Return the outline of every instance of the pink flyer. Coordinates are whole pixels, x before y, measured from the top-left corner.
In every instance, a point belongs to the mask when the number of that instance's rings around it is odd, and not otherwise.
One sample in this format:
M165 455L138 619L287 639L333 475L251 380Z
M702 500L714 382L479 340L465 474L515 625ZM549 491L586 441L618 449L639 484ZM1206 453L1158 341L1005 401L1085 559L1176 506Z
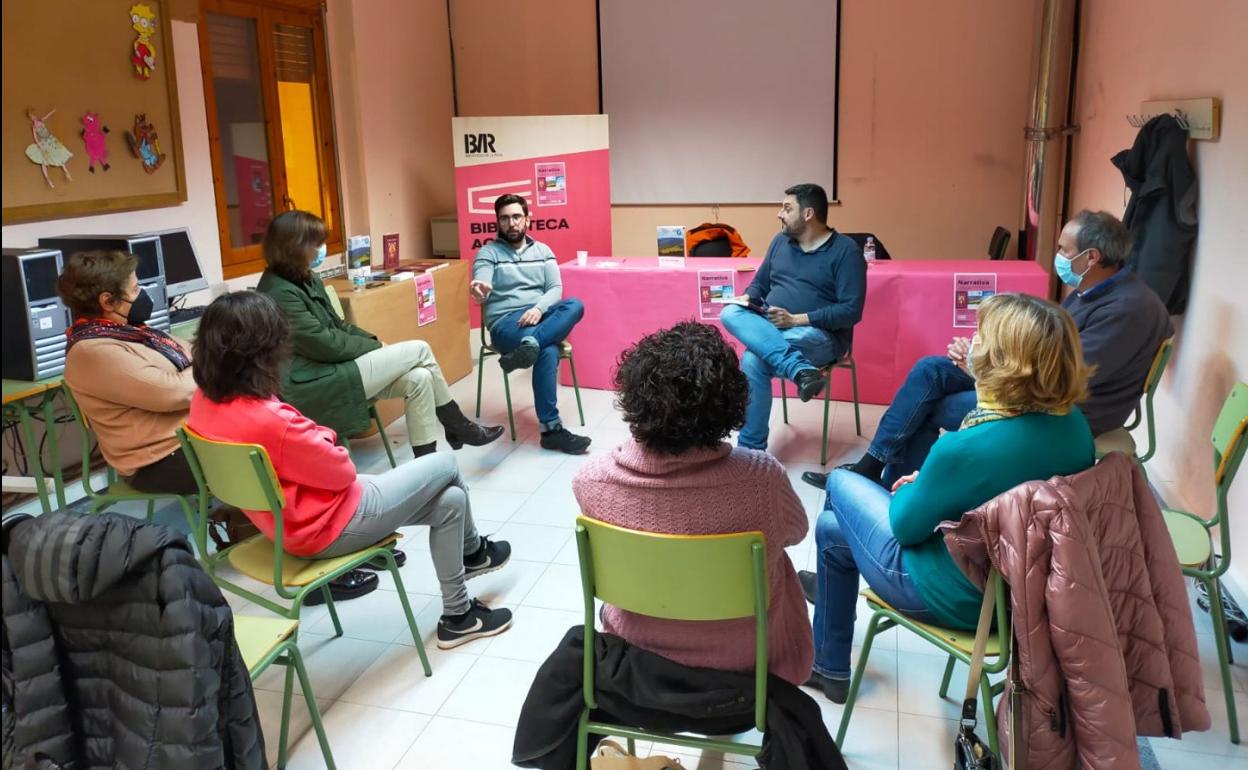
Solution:
M718 319L726 302L730 302L734 298L735 290L735 272L731 270L698 270L698 283L700 316L703 320Z
M418 326L426 325L437 320L436 297L433 277L429 271L417 275L414 280L417 296L418 318Z
M974 274L954 273L954 328L977 328L977 316L980 303L997 292L997 274Z
M565 162L545 162L535 164L535 175L538 206L561 206L567 204L566 168Z

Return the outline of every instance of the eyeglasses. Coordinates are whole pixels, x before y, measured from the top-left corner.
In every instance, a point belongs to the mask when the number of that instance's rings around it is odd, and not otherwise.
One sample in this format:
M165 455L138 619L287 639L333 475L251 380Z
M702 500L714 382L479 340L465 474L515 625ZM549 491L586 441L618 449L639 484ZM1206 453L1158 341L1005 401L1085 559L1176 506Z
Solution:
M518 223L523 221L527 215L523 214L515 214L511 215L499 215L497 219L501 223Z

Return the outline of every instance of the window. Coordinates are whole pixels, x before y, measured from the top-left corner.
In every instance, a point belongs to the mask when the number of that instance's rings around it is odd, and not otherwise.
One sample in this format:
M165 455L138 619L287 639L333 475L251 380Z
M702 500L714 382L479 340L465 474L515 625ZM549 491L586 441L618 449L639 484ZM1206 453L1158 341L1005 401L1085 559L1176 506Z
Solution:
M317 0L287 0L270 3L263 0L200 0L199 36L224 277L230 278L264 269L260 243L270 220L278 213L296 208L310 211L327 221L330 252L342 250L342 237L323 20Z

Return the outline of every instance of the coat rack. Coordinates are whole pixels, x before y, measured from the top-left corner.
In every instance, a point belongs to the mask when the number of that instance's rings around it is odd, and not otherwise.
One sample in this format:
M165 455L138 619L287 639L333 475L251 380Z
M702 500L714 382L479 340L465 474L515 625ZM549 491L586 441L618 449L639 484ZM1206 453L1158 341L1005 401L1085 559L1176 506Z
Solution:
M1140 113L1126 115L1128 122L1135 127L1141 127L1157 115L1168 114L1174 116L1181 127L1187 130L1191 139L1216 141L1220 134L1221 103L1218 98L1206 98L1175 100L1159 100L1142 102Z

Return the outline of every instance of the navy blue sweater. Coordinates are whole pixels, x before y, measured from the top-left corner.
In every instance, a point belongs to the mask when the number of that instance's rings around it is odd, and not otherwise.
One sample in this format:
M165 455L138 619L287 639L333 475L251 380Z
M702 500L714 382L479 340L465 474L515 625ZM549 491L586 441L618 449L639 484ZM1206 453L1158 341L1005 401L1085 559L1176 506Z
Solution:
M796 240L782 232L776 235L769 246L766 257L746 291L755 300L761 299L795 314L808 314L811 325L829 332L847 344L849 332L862 317L866 292L866 266L861 250L850 237L838 233L813 251L804 253Z

